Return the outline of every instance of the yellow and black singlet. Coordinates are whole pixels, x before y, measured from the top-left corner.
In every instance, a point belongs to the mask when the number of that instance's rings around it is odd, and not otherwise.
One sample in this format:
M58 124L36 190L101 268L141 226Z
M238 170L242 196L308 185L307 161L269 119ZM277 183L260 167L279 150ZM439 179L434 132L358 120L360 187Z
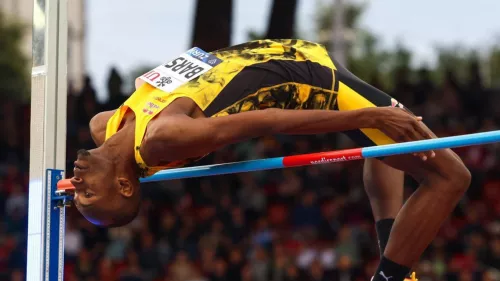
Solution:
M284 40L258 40L211 52L210 53L223 61L202 75L184 84L171 92L165 92L146 83L134 92L130 97L114 114L107 123L106 140L116 133L127 110L132 110L136 117L135 140L135 159L142 172L142 176L148 176L165 169L184 166L198 159L183 159L165 164L159 167L148 167L144 162L139 151L148 123L160 112L177 98L186 97L194 101L207 117L216 117L254 110L273 108L301 110L313 109L336 110L347 110L377 106L390 106L394 101L387 95L366 84L334 62L323 45L302 40L288 39ZM365 146L392 143L389 138L377 130L364 130L349 131L347 134L361 145Z

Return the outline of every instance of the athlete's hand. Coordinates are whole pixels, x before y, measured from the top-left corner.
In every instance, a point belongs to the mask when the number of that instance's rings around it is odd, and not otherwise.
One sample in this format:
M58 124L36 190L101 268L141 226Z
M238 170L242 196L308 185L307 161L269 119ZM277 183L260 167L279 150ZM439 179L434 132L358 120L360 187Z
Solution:
M397 107L379 107L371 109L375 111L372 117L373 127L380 130L395 141L400 142L418 141L432 138L431 134L424 128L422 121L422 117L413 115L401 108ZM412 154L419 157L424 161L435 156L435 151L428 151L426 152L421 152Z

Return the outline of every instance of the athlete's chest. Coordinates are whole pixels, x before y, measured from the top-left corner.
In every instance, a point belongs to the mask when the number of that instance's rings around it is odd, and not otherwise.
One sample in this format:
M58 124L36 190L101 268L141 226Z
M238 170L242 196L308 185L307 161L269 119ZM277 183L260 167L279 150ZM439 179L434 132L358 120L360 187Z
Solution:
M119 126L118 131L122 129L123 127L131 125L132 126L145 126L146 130L146 133L151 132L157 131L157 129L168 130L168 128L159 128L160 125L166 123L161 121L166 119L171 118L176 115L184 115L188 116L192 118L204 118L206 117L202 110L199 108L195 102L188 98L179 98L174 101L164 108L156 115L152 118L145 124L140 124L143 122L141 117L138 120L137 116L141 116L142 112L137 113L134 109L128 107Z

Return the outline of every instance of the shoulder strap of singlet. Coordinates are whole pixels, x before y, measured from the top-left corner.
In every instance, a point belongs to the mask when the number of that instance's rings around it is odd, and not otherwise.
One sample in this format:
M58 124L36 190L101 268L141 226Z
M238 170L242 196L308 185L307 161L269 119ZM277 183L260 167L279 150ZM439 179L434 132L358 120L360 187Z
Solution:
M117 110L109 119L107 122L105 138L105 140L107 140L117 132L119 127L128 108L128 106L124 104L117 109Z
M136 120L135 125L134 148L134 153L136 162L141 170L145 170L148 168L140 153L140 147L142 143L144 136L146 132L147 126L152 119L158 114L159 114L164 107L170 103L168 101L161 106L151 101L155 91L161 91L146 83L134 92L134 100L130 99L131 107L134 111Z
M134 133L134 139L135 155L137 163L145 163L139 153L139 148L146 131L147 125L151 119L155 117L161 110L152 110L152 108L148 108L148 96L154 88L148 84L144 84L129 97L110 118L107 123L105 141L111 137L117 132L122 121L128 109L133 111L136 119Z

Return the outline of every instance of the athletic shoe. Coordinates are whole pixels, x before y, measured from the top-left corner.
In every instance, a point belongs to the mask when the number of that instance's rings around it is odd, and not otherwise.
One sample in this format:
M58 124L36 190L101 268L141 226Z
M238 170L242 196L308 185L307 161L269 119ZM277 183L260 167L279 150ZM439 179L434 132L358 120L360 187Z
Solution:
M416 279L416 274L415 272L411 272L413 273L409 276L411 277L407 277L403 280L406 281L418 281L417 277Z
M416 273L414 272L409 276L411 277L407 277L403 280L406 281L418 281L418 279L416 277ZM372 276L371 281L373 281L374 276L373 278Z

